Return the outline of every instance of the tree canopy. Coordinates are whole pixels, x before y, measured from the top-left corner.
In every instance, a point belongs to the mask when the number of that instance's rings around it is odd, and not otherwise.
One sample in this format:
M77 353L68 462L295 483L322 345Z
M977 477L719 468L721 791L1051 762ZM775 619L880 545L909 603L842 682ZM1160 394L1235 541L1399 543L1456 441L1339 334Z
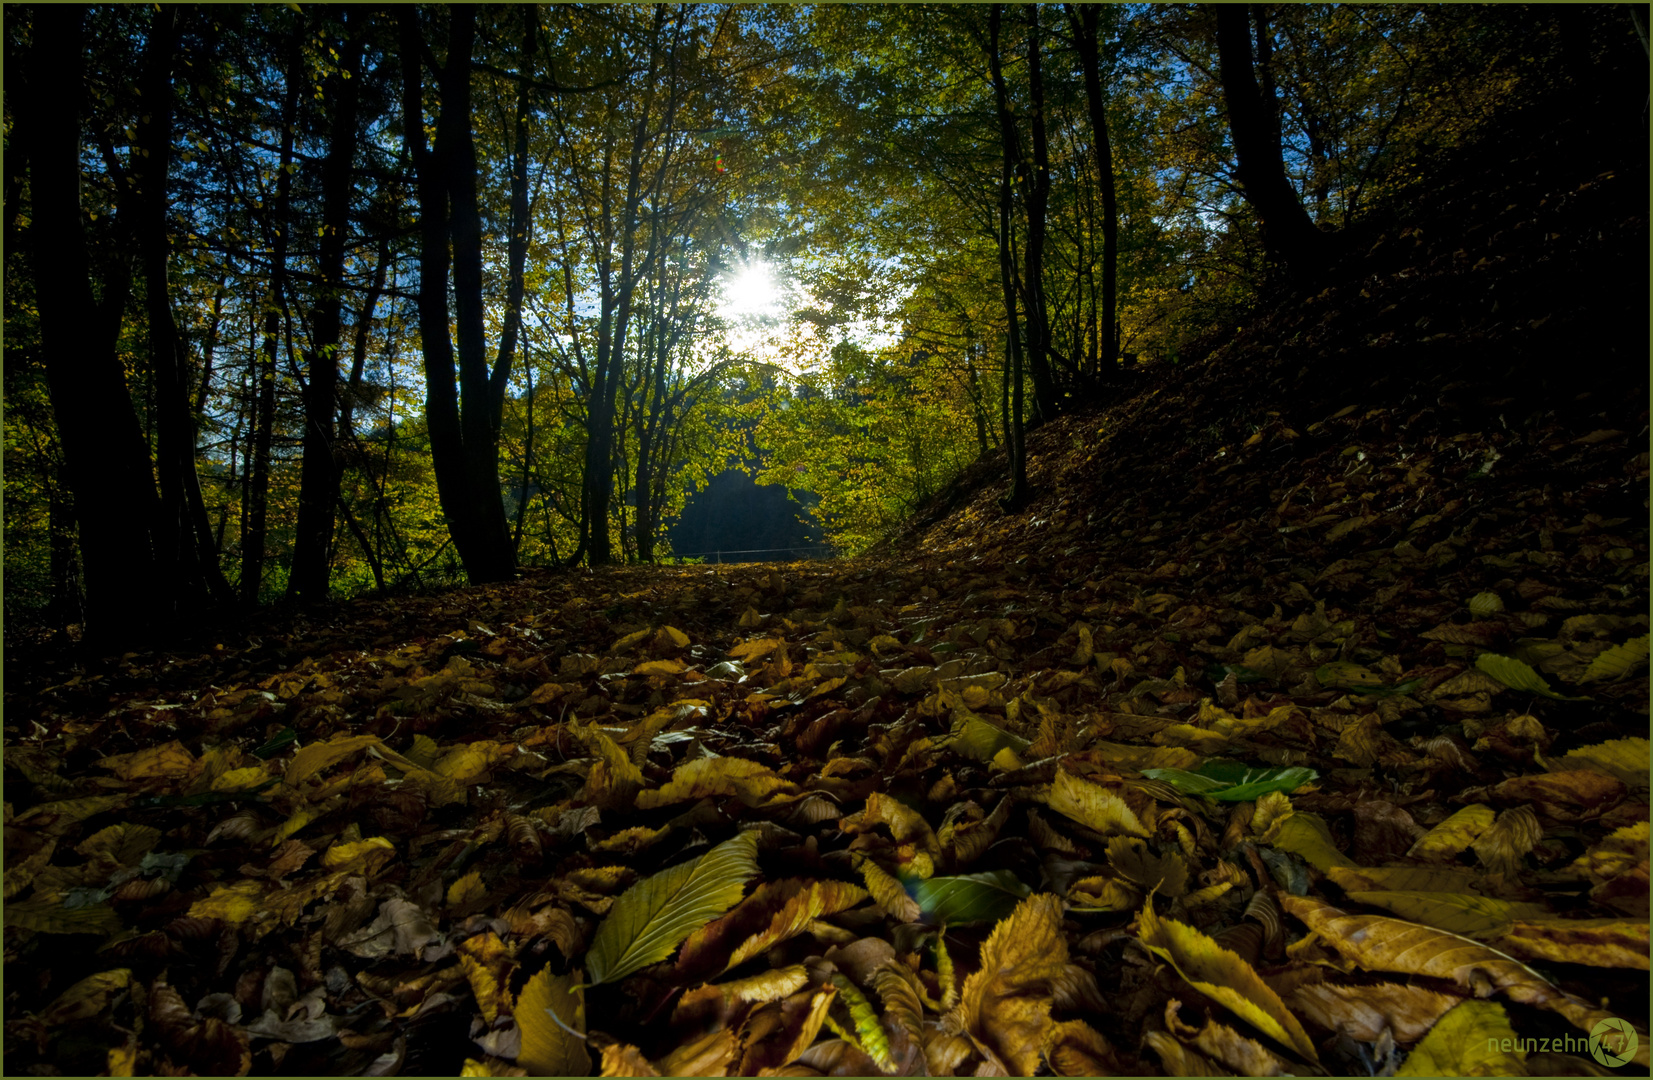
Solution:
M1007 513L1026 504L1025 431L1074 407L1118 398L1140 366L1178 363L1189 343L1271 291L1301 289L1363 242L1362 223L1428 177L1429 163L1475 142L1489 121L1551 91L1561 70L1631 33L1610 9L1275 6L407 6L23 6L6 9L7 614L117 640L228 607L511 578L519 567L661 561L686 501L731 467L791 490L813 506L831 546L848 554L877 543L984 454L1008 460ZM744 295L764 277L779 287L761 304Z

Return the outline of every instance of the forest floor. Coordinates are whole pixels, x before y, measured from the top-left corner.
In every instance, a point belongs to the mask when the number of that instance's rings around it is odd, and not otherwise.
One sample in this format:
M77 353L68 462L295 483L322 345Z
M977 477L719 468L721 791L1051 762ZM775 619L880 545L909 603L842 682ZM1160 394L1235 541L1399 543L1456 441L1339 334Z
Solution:
M984 461L881 556L838 562L531 573L514 583L275 614L184 647L100 659L8 650L5 692L5 1072L23 1073L542 1074L1099 1073L1612 1074L1615 1017L1640 1031L1629 1073L1648 1066L1648 437L1645 171L1531 140L1506 163L1472 170L1368 231L1321 291L1277 298L1183 364L1136 371L1114 405L1067 414L1029 434L1031 509L1006 517L995 462Z

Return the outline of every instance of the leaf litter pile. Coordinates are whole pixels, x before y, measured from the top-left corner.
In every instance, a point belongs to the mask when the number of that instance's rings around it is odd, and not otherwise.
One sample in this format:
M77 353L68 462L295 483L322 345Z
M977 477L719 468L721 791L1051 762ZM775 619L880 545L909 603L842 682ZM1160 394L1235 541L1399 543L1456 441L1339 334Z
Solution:
M1042 498L1013 518L993 508L999 482L962 486L889 553L852 562L540 573L517 583L288 615L181 650L91 661L11 655L5 714L5 1060L6 1072L386 1075L1625 1074L1649 1064L1647 385L1553 369L1559 343L1610 350L1595 319L1556 282L1595 289L1605 244L1645 250L1645 210L1596 246L1496 255L1516 216L1477 242L1429 238L1434 219L1391 229L1364 263L1371 276L1283 306L1216 348L1209 367L1147 375L1117 407L1064 417L1029 434L1030 466ZM1495 280L1509 306L1440 330L1417 322L1451 288L1485 292ZM1593 1028L1623 1020L1640 1036L1628 1063L1612 1071L1585 1047ZM1598 182L1571 202L1606 220L1646 192L1640 179ZM1544 219L1538 190L1521 195L1535 234L1578 224ZM1382 263L1404 241L1421 278ZM1305 364L1330 355L1333 371L1304 383Z

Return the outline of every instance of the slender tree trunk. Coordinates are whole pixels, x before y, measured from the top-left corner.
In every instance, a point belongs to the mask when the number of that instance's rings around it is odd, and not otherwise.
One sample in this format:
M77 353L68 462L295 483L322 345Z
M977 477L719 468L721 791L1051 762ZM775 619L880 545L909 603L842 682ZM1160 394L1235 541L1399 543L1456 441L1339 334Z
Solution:
M419 12L409 7L396 9L401 32L404 130L413 161L420 220L419 324L427 387L426 414L439 495L455 546L470 581L477 583L510 578L516 569L503 504L498 465L498 436L510 361L506 356L491 375L486 354L482 293L481 220L478 206L476 153L471 128L471 52L475 34L475 8L457 4L447 10L449 25L447 57L437 74L440 97L435 146L425 146ZM448 290L450 265L457 332L457 373L455 339L449 332Z
M1027 48L1028 72L1032 111L1029 121L1033 155L1031 162L1022 161L1020 169L1025 196L1024 201L1028 224L1025 273L1027 346L1025 354L1027 366L1032 378L1036 410L1040 420L1052 419L1060 409L1060 401L1050 363L1052 339L1043 270L1050 182L1046 115L1041 64L1041 49L1038 4L1024 5L1029 22Z
M45 4L35 10L28 69L29 93L15 102L18 141L27 148L33 214L27 233L34 265L46 376L64 458L63 471L73 501L84 574L87 640L96 645L117 645L138 638L155 619L157 597L165 585L158 578L151 536L159 510L149 456L116 347L130 278L118 261L103 282L103 306L94 299L91 261L80 198L81 109L84 97L84 8Z
M1099 358L1103 378L1111 378L1116 374L1119 343L1117 307L1118 230L1117 196L1111 145L1106 119L1106 103L1100 80L1099 6L1094 4L1066 4L1066 9L1072 23L1080 57L1092 135L1092 146L1102 198L1102 228L1103 234L1101 330L1104 335ZM1096 325L1093 306L1092 349L1096 348Z
M354 183L354 162L364 30L351 15L357 8L341 7L343 35L338 54L339 72L327 78L328 150L322 165L322 222L318 258L319 300L312 312L312 333L303 398L304 414L303 453L294 553L287 588L289 600L319 600L327 598L336 506L340 498L340 461L335 443L346 241Z
M162 515L155 550L170 612L182 616L203 607L211 600L229 602L232 593L219 568L210 522L201 492L196 464L196 428L185 371L188 356L170 304L167 176L171 150L174 104L172 70L181 8L165 5L155 11L142 72L146 113L140 118L132 173L136 188L137 235L147 314L150 363L155 379L156 409L156 472L160 485Z
M1282 264L1293 281L1304 282L1325 264L1331 252L1331 239L1313 224L1286 175L1280 143L1277 110L1270 83L1268 94L1259 87L1253 72L1252 41L1246 5L1240 4L1214 4L1220 76L1237 160L1237 176L1244 195L1257 214L1264 247L1271 258ZM1266 23L1262 28L1266 51Z
M239 587L241 605L251 608L259 603L265 572L268 520L269 478L273 440L279 356L287 306L288 255L291 224L291 182L299 89L302 78L302 36L307 29L301 24L289 42L282 113L282 135L274 199L267 225L271 250L269 293L265 300L262 348L254 377L256 400L250 452L250 476L244 500L246 521L242 543L242 562Z
M1023 363L1013 253L1011 240L1012 170L1020 160L1013 120L1011 116L1000 56L1000 35L1003 5L994 4L989 15L988 57L999 117L1003 152L999 192L998 243L1000 278L1006 313L1006 387L1006 443L1011 473L1011 490L1002 503L1011 512L1019 511L1028 501L1024 441Z

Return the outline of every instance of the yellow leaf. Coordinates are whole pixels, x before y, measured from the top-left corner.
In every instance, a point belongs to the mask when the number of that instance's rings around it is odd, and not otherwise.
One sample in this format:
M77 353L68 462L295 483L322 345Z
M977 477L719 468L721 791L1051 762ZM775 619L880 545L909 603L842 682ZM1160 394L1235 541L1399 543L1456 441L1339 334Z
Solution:
M56 1028L71 1023L96 1017L108 1007L112 998L131 984L132 969L118 968L91 975L80 980L64 991L40 1016L40 1023L48 1028Z
M118 778L125 780L134 780L161 777L180 777L189 775L195 764L195 758L181 742L174 740L165 744L128 754L102 759L98 764L113 771Z
M1151 894L1139 918L1139 939L1151 951L1173 965L1178 974L1194 988L1219 1003L1263 1033L1289 1047L1313 1063L1318 1061L1315 1045L1279 996L1260 978L1248 962L1199 931L1174 920L1161 920L1154 912Z
M588 781L585 796L588 802L603 808L630 808L643 782L642 774L629 755L595 724L572 729L575 736L597 757L602 770L594 766Z
M477 869L455 880L446 892L446 903L449 908L457 908L481 898L488 893L481 880L481 870Z
M908 893L899 880L886 872L871 859L863 856L858 858L857 864L871 897L885 913L899 922L918 922L922 917L922 908Z
M748 759L735 757L695 758L675 768L671 780L658 789L642 791L636 798L637 809L648 810L673 803L709 797L735 796L747 805L755 808L793 800L804 795L799 785L778 776L772 769Z
M470 783L493 766L509 757L515 750L514 744L503 744L483 740L451 748L430 766L430 771L461 784Z
M784 906L772 916L768 926L750 937L736 948L723 970L727 971L760 954L777 944L805 931L812 921L849 909L867 899L869 895L866 891L849 883L836 881L817 881L788 899Z
M284 782L288 787L297 788L307 779L356 752L371 745L379 744L380 740L374 735L349 736L341 734L324 743L313 743L298 751L289 765L284 776Z
M728 653L729 658L746 661L751 661L759 659L774 651L785 643L776 638L765 637L751 639L733 646Z
M229 886L219 886L207 897L192 904L188 912L191 917L220 919L232 925L238 925L250 919L264 907L261 898L265 891L263 884L257 881L243 881Z
M474 998L485 1020L491 1025L499 1014L499 1007L502 1002L509 1005L508 985L510 972L515 966L511 951L492 930L466 938L458 944L459 963L471 986Z
M335 844L324 853L322 859L323 866L330 868L338 867L365 857L376 851L394 852L394 843L385 837L372 837L360 841Z
M1444 1015L1407 1057L1395 1076L1527 1076L1524 1050L1502 1006L1493 1002L1470 1000L1460 1004Z
M211 791L237 791L255 787L270 779L269 775L262 766L253 766L224 772L211 783Z
M947 1019L989 1050L1015 1075L1032 1076L1041 1063L1041 1051L1054 1027L1050 1015L1056 990L1070 977L1067 942L1062 927L1062 901L1052 894L1037 894L1022 901L1012 913L998 923L982 947L980 969L966 979L958 1003Z
M1339 849L1323 819L1314 814L1293 812L1278 822L1263 839L1272 846L1299 856L1324 874L1334 867L1355 865Z
M1647 738L1633 737L1613 740L1576 749L1560 758L1543 762L1550 772L1562 772L1581 769L1591 769L1616 777L1628 787L1646 789L1650 782L1649 759L1650 744Z
M1446 862L1456 857L1493 824L1496 815L1490 807L1483 804L1472 804L1456 812L1417 840L1406 854L1410 857L1430 862Z
M650 660L639 664L633 670L633 674L648 676L667 676L680 674L687 669L687 665L680 660L675 659Z
M654 651L661 654L679 652L688 648L690 644L690 638L683 631L668 625L662 627L655 635L651 644Z
M561 1025L583 1034L585 1030L585 1013L583 995L571 990L583 975L577 968L568 975L555 976L548 965L528 981L517 998L513 1012L521 1037L521 1047L516 1060L532 1076L584 1076L590 1073L591 1059L585 1043Z
M1147 839L1151 835L1122 797L1113 790L1074 776L1059 768L1046 801L1050 808L1104 835L1123 834Z
M610 647L609 652L619 652L630 648L648 639L651 635L650 630L644 629L624 636L616 640Z

